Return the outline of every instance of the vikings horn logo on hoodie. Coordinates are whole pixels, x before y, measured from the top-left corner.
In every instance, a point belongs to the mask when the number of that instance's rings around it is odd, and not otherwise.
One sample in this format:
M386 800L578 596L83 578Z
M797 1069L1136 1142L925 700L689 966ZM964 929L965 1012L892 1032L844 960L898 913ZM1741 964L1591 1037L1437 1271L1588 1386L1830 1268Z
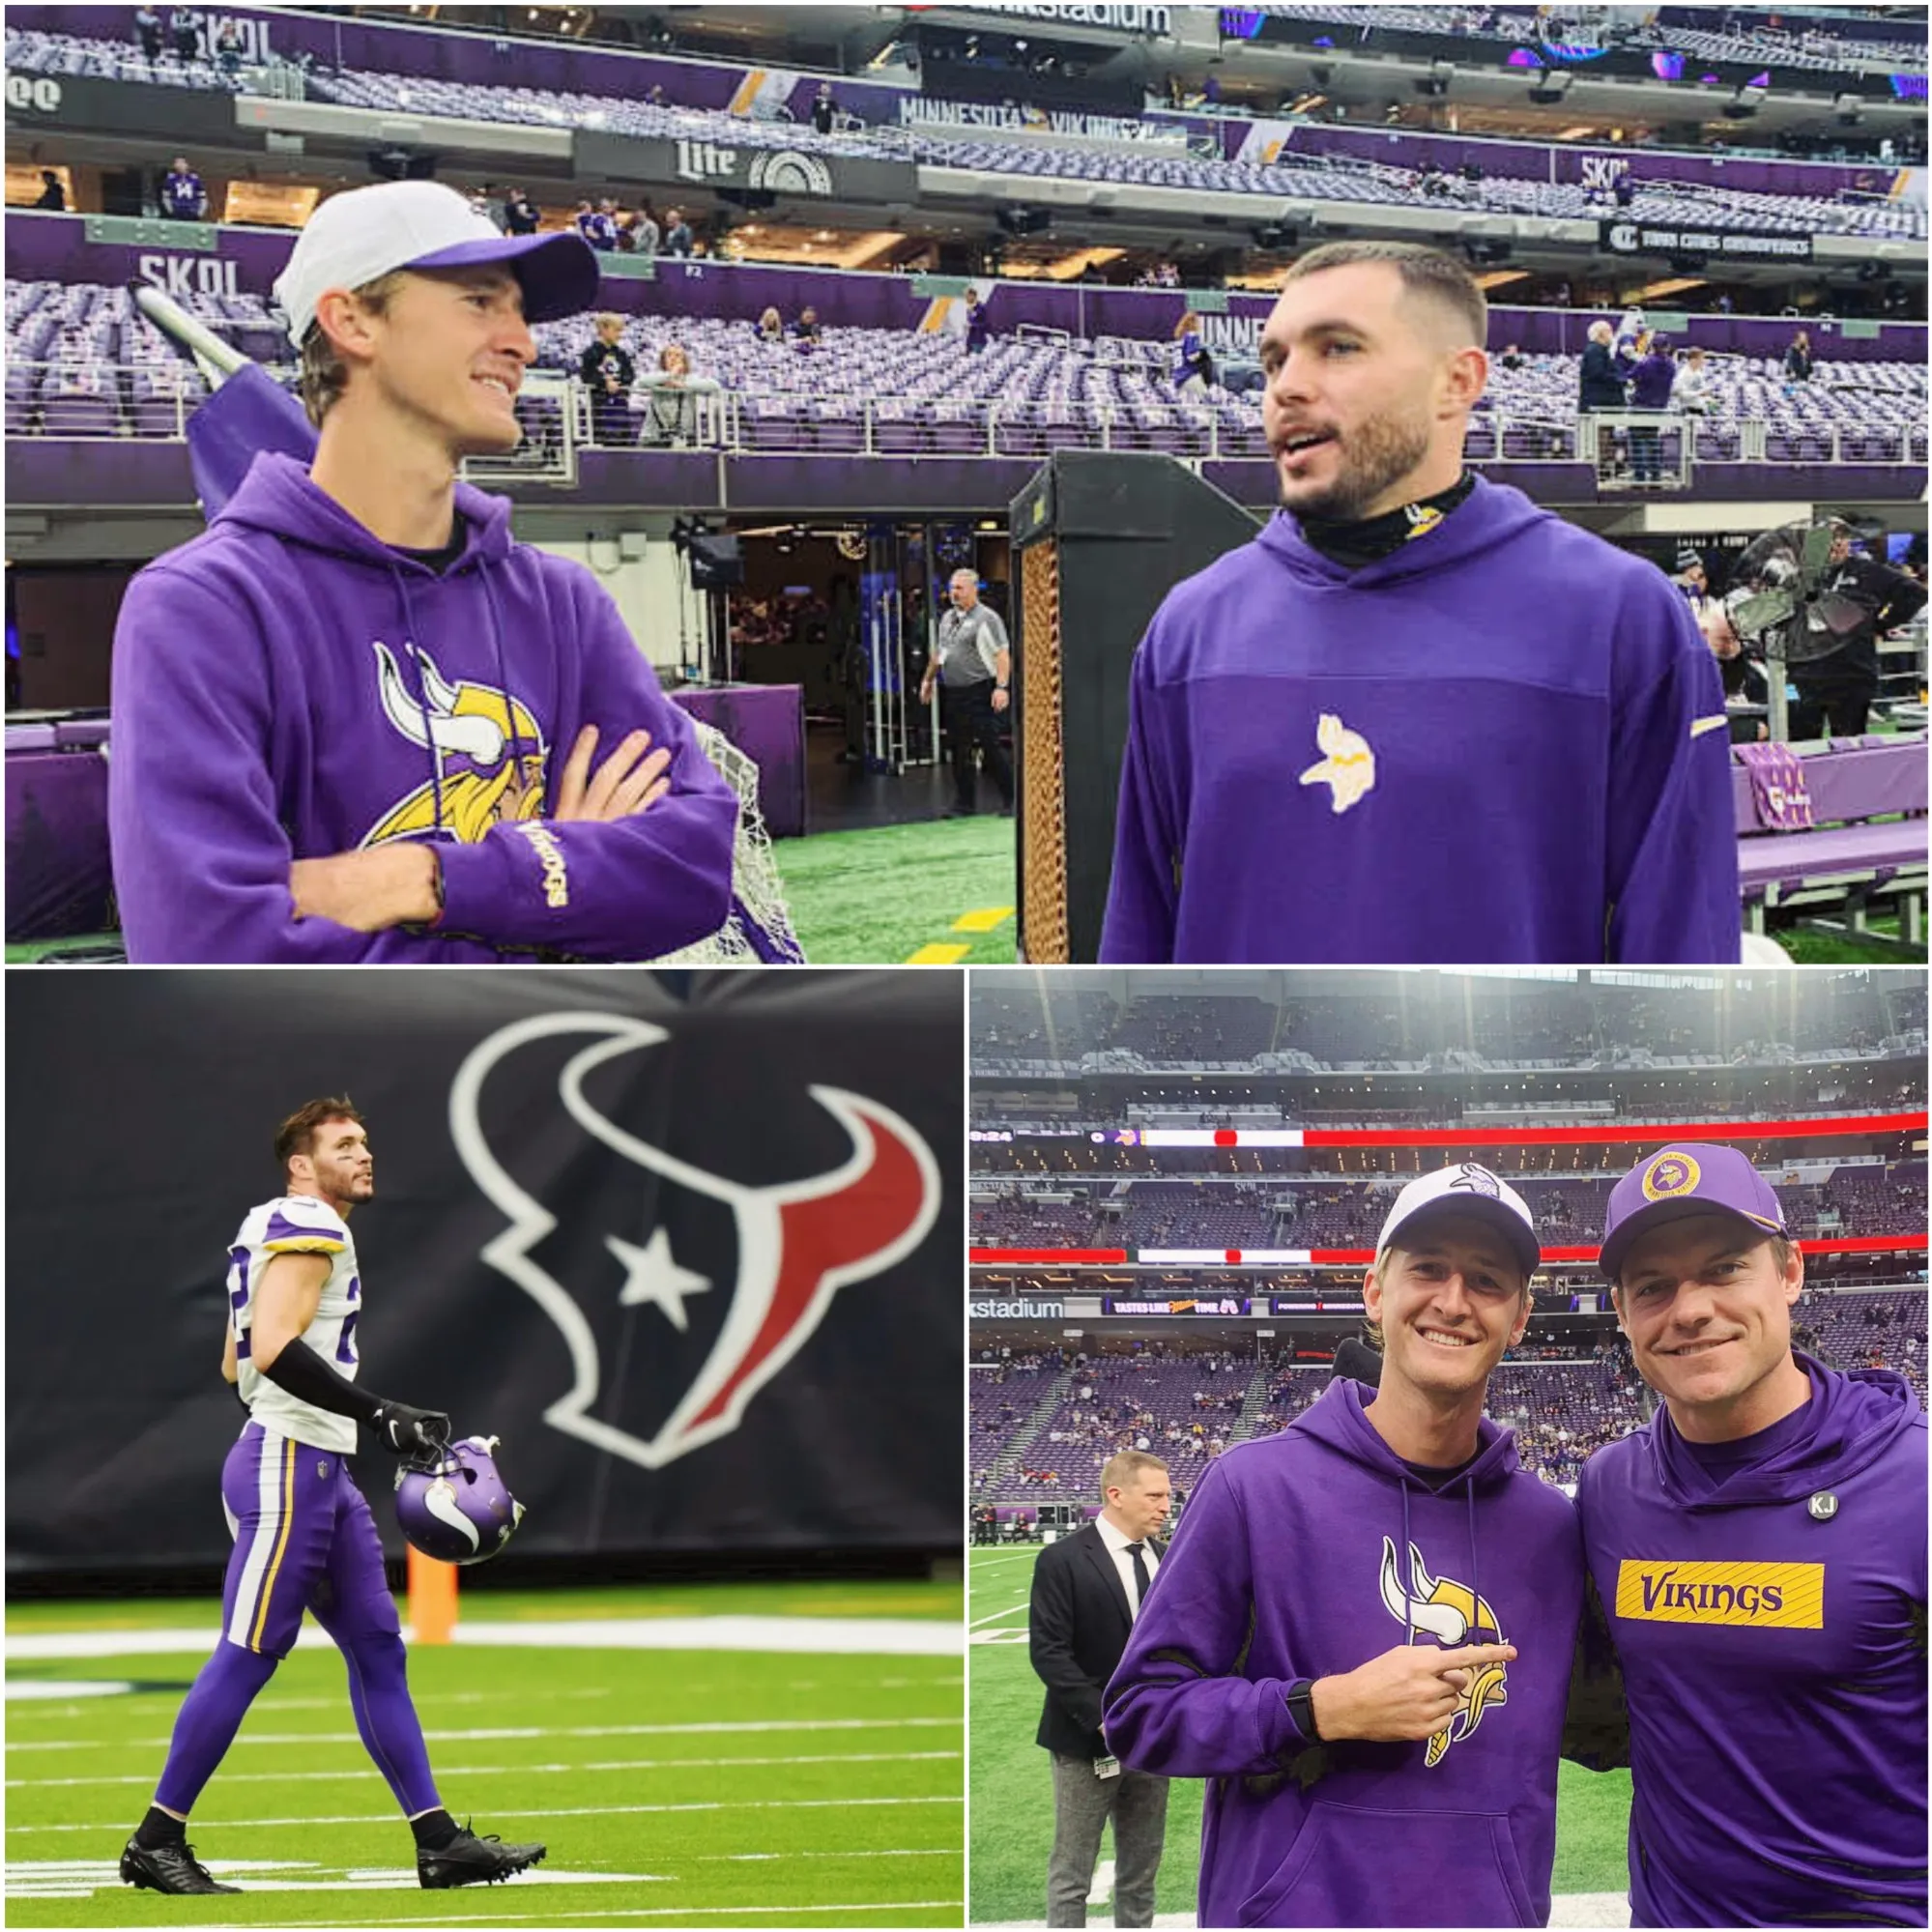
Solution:
M1462 1646L1479 1628L1492 1632L1494 1642L1506 1642L1492 1607L1464 1583L1431 1577L1415 1543L1408 1544L1411 1589L1405 1593L1399 1577L1397 1551L1393 1541L1385 1536L1380 1576L1381 1599L1392 1616L1403 1625L1407 1640L1412 1644L1420 1633L1434 1637L1445 1649ZM1425 1767L1436 1767L1450 1746L1473 1733L1488 1706L1506 1703L1506 1667L1498 1661L1470 1672L1470 1680L1448 1722L1427 1740Z
M543 808L548 749L536 720L520 701L486 683L446 680L425 649L415 648L426 705L410 696L395 656L382 640L373 641L383 714L403 737L431 754L435 774L386 812L362 838L364 849L393 839L444 831L463 843L478 843L495 824L537 818Z

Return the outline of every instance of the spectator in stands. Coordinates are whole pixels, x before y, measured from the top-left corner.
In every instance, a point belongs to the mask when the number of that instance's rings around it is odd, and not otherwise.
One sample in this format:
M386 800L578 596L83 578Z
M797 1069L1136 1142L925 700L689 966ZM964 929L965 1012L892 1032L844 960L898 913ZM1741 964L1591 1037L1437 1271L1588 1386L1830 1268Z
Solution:
M1500 367L1511 371L1517 371L1526 366L1526 360L1518 344L1513 343L1505 348L1498 360Z
M1919 1922L1926 1913L1926 1673L1916 1632L1925 1605L1926 1418L1904 1379L1886 1373L1848 1376L1793 1351L1790 1320L1805 1269L1775 1191L1736 1147L1678 1142L1650 1152L1614 1187L1600 1259L1637 1369L1661 1401L1647 1425L1589 1457L1576 1497L1595 1597L1584 1633L1585 1677L1608 1678L1618 1660L1628 1703L1628 1748L1594 1767L1631 1766L1629 1904L1636 1926ZM1759 1629L1717 1631L1695 1585L1681 1619L1629 1614L1646 1591L1654 1601L1673 1575L1727 1584ZM1830 1592L1831 1576L1860 1578L1835 1616L1792 1604L1799 1587ZM1791 1650L1745 1642L1766 1633L1766 1609L1816 1633ZM1745 1578L1782 1583L1781 1603L1745 1606ZM1763 1748L1768 1721L1784 1737L1781 1749ZM1830 1698L1815 1695L1821 1666L1831 1673Z
M161 185L159 198L159 211L163 218L200 221L206 216L208 198L200 177L190 166L187 158L177 156Z
M1107 1693L1106 1737L1124 1764L1151 1773L1206 1777L1198 1923L1383 1927L1462 1918L1473 1924L1545 1922L1555 1845L1555 1772L1584 1584L1574 1514L1567 1500L1517 1467L1512 1435L1482 1412L1494 1367L1527 1326L1540 1250L1527 1205L1496 1176L1474 1165L1438 1170L1404 1187L1383 1226L1364 1297L1385 1355L1377 1388L1339 1376L1285 1432L1209 1462ZM1510 1871L1422 1831L1439 1800L1442 1760L1461 1750L1485 1766L1485 1803L1515 1849ZM1468 1745L1499 1690L1512 1719L1507 1753Z
M966 352L969 357L983 354L989 345L990 321L987 307L982 302L977 288L969 285L966 291L963 307Z
M1824 588L1857 607L1862 616L1831 654L1790 666L1790 678L1798 695L1789 717L1793 740L1815 738L1827 734L1853 737L1864 733L1879 684L1877 638L1911 621L1927 603L1926 588L1888 564L1854 552L1851 527L1838 523L1828 559L1831 572Z
M169 23L176 59L186 68L197 62L201 56L202 26L200 14L194 9L179 6L170 13Z
M829 82L821 82L810 109L811 125L820 135L830 135L838 114Z
M580 361L580 378L591 397L593 440L606 447L626 446L635 440L628 400L636 378L634 361L622 345L624 319L620 313L605 311L595 318L595 340L586 348Z
M756 336L761 345L768 347L783 347L786 340L786 332L780 312L777 307L768 305L760 315L756 328Z
M215 46L216 61L225 76L232 81L239 76L244 48L240 25L231 15L222 19L216 32Z
M596 297L595 260L578 237L506 238L476 219L449 187L411 180L329 196L301 232L274 292L302 352L303 401L319 431L311 461L266 449L206 533L141 571L125 593L116 637L109 811L115 882L133 962L483 963L542 955L650 959L716 931L727 914L735 805L591 572L512 539L506 502L457 482L462 457L516 447L515 389L537 355L529 323L581 312Z
M540 212L533 200L518 186L505 188L502 211L501 227L511 236L535 235L540 225Z
M663 242L664 252L672 257L687 258L692 254L694 244L693 232L679 209L672 209L667 213Z
M680 344L671 343L660 349L657 370L642 377L639 387L649 391L645 440L648 444L688 447L696 442L698 433L696 397L700 394L717 394L721 386L713 379L694 375L687 353Z
M1043 1551L1034 1567L1028 1629L1031 1662L1047 1690L1036 1742L1052 1754L1054 1833L1048 1877L1048 1926L1082 1927L1105 1826L1111 1819L1115 1840L1114 1920L1119 1926L1153 1926L1157 1874L1164 1843L1168 1779L1121 1767L1101 1728L1103 1694L1164 1565L1160 1534L1171 1507L1168 1465L1152 1455L1131 1451L1110 1457L1101 1472L1099 1516Z
M495 214L492 199L485 186L470 191L467 197L468 207L473 215L495 225Z
M1813 370L1813 359L1807 332L1800 330L1794 336L1783 357L1783 376L1787 383L1802 383L1810 381Z
M1172 379L1177 399L1202 402L1212 382L1212 360L1201 334L1198 317L1189 311L1180 318L1173 332L1175 344Z
M1136 656L1102 964L1412 960L1420 929L1431 947L1520 963L1594 958L1735 963L1741 929L1728 748L1698 722L1722 711L1716 667L1682 603L1651 568L1464 469L1468 418L1486 385L1486 303L1460 260L1409 243L1329 244L1297 259L1260 339L1266 429L1284 514L1168 595ZM1445 787L1479 812L1487 853L1481 870L1442 864ZM1546 642L1523 622L1531 584L1563 602L1569 629L1562 695L1550 684ZM1420 604L1481 612L1451 655L1425 652L1412 620ZM1573 836L1579 782L1588 784L1589 851ZM1508 762L1476 755L1502 729L1513 749ZM1284 743L1295 783L1258 783L1281 766ZM1363 637L1378 639L1373 668L1362 657Z
M973 816L977 809L977 752L1000 797L1002 815L1011 816L1014 800L1011 765L1000 735L999 720L1008 707L1012 664L1010 645L999 615L980 600L977 572L966 567L955 572L950 583L951 606L940 619L934 653L929 660L919 689L919 704L929 706L936 683L942 692L942 719L948 741L956 802L947 817Z
M1705 349L1693 345L1683 352L1672 396L1673 405L1684 414L1700 415L1708 412L1716 394L1713 377L1707 365Z
M162 55L164 31L160 15L150 6L144 5L136 9L134 15L134 27L143 55L151 73L157 67Z
M581 198L572 216L572 224L580 236L593 248L597 248L596 230L596 211L593 203L588 198Z
M633 252L646 259L653 259L660 250L661 231L649 203L644 201L632 215L627 230L630 247Z
M1638 334L1632 353L1633 366L1629 384L1632 409L1662 414L1668 411L1678 369L1665 338L1647 330ZM1656 484L1661 480L1661 425L1658 423L1637 423L1630 430L1632 476L1637 485Z
M807 305L800 312L790 331L795 346L801 353L811 353L822 345L822 330L815 307Z
M604 197L599 202L592 217L588 237L593 248L600 253L614 252L618 249L619 234L617 203L613 197Z
M50 168L43 168L41 172L42 187L41 193L33 205L36 209L51 212L65 212L67 207L65 187L58 172Z

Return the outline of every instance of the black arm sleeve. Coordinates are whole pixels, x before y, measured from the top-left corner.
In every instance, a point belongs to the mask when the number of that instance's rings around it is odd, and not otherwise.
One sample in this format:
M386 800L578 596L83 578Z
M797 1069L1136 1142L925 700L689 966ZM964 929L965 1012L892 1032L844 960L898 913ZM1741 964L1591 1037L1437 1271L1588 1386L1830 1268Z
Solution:
M1629 1724L1621 1667L1594 1578L1586 1578L1585 1600L1573 1658L1560 1754L1597 1773L1629 1765Z
M298 1338L285 1344L271 1365L259 1368L261 1373L299 1399L321 1409L371 1425L385 1399L344 1377L303 1340Z

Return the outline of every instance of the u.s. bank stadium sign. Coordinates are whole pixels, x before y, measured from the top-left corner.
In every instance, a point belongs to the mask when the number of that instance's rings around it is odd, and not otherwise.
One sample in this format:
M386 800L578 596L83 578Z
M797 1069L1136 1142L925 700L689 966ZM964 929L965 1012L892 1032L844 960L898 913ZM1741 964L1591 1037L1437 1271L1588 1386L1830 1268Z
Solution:
M1740 261L1810 261L1813 243L1808 235L1707 229L1627 220L1609 220L1600 224L1600 247L1607 253L1621 256L1692 254Z
M983 1299L971 1301L968 1306L969 1316L974 1319L1019 1318L1024 1319L1059 1319L1064 1317L1064 1303L1057 1301L1016 1299Z
M1171 37L1173 8L1162 5L1117 4L1115 0L1067 0L1063 5L1053 0L1031 0L1031 4L970 9L976 13L996 12L1004 16L1112 29L1124 32L1162 37Z

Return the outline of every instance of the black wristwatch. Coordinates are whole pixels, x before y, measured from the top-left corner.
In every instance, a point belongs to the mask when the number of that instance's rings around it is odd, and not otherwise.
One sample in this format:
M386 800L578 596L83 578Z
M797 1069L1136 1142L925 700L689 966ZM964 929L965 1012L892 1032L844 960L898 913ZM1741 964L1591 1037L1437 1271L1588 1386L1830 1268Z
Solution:
M1312 1702L1313 1680L1304 1678L1293 1681L1284 1693L1284 1701L1291 1716L1305 1741L1311 1744L1320 1742Z

